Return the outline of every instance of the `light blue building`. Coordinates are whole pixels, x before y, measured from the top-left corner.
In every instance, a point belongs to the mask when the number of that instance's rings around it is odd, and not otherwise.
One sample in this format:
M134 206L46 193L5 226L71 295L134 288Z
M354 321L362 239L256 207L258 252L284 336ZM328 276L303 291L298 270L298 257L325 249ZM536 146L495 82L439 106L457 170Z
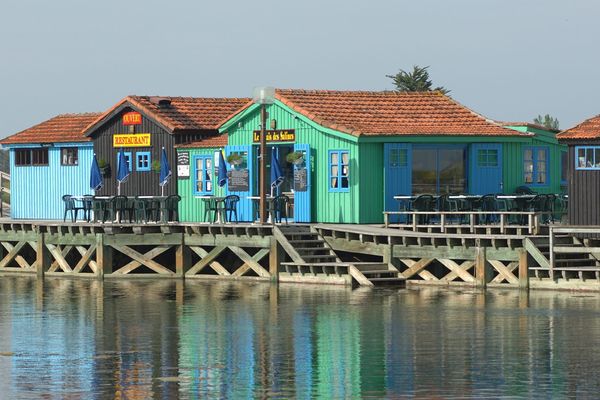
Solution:
M0 143L10 151L11 195L11 219L63 219L64 207L62 199L63 194L81 195L93 194L88 186L93 152L93 142L82 134L84 129L101 115L97 113L87 113L85 114L68 114L60 115L4 139Z

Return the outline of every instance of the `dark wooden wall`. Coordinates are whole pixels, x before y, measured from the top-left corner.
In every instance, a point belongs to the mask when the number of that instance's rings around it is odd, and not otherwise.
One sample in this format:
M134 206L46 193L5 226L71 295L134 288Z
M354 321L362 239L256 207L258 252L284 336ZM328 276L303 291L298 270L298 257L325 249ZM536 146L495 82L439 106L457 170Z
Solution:
M568 209L569 223L573 225L600 225L600 170L575 170L575 147L579 145L600 145L600 141L597 142L583 142L575 144L569 144L568 157L569 166L568 185L569 204Z
M164 145L172 172L171 179L165 187L165 195L177 194L176 151L174 147L175 141L173 136L152 120L142 114L142 124L135 126L135 133L151 133L151 147L125 147L123 151L132 153L132 171L127 181L121 185L121 194L129 196L142 195L161 195L161 190L159 183L159 173L152 171L136 171L136 162L135 153L139 151L151 151L151 161L159 160ZM106 122L92 133L94 148L98 160L104 159L110 164L111 170L110 177L103 178L103 188L95 194L99 195L115 195L117 191L117 158L120 148L113 148L113 134L129 134L129 127L122 124L122 114L131 110L126 108Z

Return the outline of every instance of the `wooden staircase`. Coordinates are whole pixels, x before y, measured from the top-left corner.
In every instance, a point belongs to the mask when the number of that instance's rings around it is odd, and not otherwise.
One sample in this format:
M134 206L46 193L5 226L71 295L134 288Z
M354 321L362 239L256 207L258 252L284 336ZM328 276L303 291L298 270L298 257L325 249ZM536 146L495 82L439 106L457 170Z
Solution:
M541 278L548 277L552 279L556 278L558 273L565 280L577 275L579 279L583 279L585 275L593 274L597 280L600 280L600 261L588 252L584 243L576 237L568 235L560 236L556 235L553 244L555 250L553 256L551 253L549 236L530 237L525 239L525 248L538 265L530 265L529 269L534 271L536 278ZM562 249L562 252L556 252L556 249ZM553 266L551 261L553 257Z
M307 225L282 225L273 227L273 234L278 242L293 261L280 263L289 273L316 275L321 274L349 274L356 283L363 286L381 286L386 285L405 286L405 279L395 267L386 263L370 262L345 262L341 260L319 233L313 230Z

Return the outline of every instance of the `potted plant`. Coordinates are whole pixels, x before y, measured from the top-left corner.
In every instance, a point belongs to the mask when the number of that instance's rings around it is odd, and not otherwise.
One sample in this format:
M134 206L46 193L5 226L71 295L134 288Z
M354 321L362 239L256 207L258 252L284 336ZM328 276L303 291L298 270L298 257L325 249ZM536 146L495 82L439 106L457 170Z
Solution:
M161 165L159 160L154 160L153 162L152 160L151 168L153 172L159 173L161 168Z
M227 162L232 165L240 165L243 161L243 160L242 156L236 153L232 153L227 156Z
M103 177L109 177L110 175L111 170L110 165L105 159L100 159L98 162L98 166Z
M293 164L297 165L302 163L304 160L304 152L295 151L287 154L286 159L287 162Z

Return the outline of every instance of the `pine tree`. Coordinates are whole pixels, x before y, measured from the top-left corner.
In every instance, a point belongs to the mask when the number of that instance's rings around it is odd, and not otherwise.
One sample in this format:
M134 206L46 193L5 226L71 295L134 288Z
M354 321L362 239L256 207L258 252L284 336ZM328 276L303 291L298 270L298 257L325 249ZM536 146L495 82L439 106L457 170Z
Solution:
M556 118L554 118L548 114L547 114L543 117L539 115L532 121L536 124L541 125L551 130L559 130L559 120Z
M444 94L448 94L450 90L440 86L432 88L433 84L430 78L427 70L430 66L422 67L415 65L412 72L401 70L395 75L386 75L386 77L391 78L393 81L397 91L404 92L440 91Z

